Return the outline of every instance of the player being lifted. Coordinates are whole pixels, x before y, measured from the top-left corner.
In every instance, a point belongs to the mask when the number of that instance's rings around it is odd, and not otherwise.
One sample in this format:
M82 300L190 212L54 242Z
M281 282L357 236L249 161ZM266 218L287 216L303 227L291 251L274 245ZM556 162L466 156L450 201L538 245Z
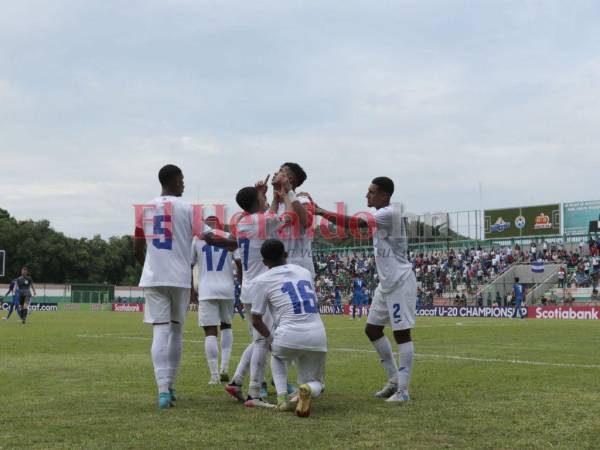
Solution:
M205 350L206 358L211 375L210 384L216 384L229 381L228 371L233 342L233 335L231 326L234 310L235 283L233 269L233 260L237 266L238 282L242 281L242 269L238 251L231 252L226 249L213 246L200 239L194 239L192 246L192 263L196 263L198 267L198 315L199 325L204 328L205 338ZM226 238L230 235L223 230L223 226L216 216L209 216L204 220L208 230L220 230ZM219 324L221 336L221 365L219 374L218 356L219 350L217 339Z
M27 318L29 305L31 300L32 293L33 291L33 295L37 295L32 279L29 275L27 266L21 269L21 276L16 279L16 283L19 293L19 303L21 314L20 314L22 323L25 324Z
M414 349L410 331L415 326L417 289L415 276L408 258L405 222L402 217L401 204L390 203L394 188L394 182L386 177L378 177L372 180L366 196L368 206L376 209L374 216L376 229L373 235L375 258L379 281L370 310L365 331L377 352L388 376L388 382L383 389L374 395L379 398L387 398L387 402L404 402L410 400L409 385L412 370ZM338 226L349 228L351 223L350 217L344 216L315 207L315 212ZM384 326L391 325L398 348L399 358L399 369L393 354L391 345L384 333ZM365 229L369 226L368 220L358 219L358 226Z
M281 219L286 221L285 226L280 229L279 236L284 244L288 257L289 263L298 265L310 271L314 282L315 272L312 251L312 244L313 236L311 228L313 221L313 209L310 199L306 196L296 195L296 189L302 185L307 178L307 174L298 163L291 162L285 162L274 175L272 180L273 196L270 211L277 214ZM266 184L257 183L257 188L262 189L266 195ZM285 203L287 199L291 205L292 215Z
M144 288L145 301L144 322L153 325L153 337L151 353L155 376L159 394L158 399L159 408L164 409L175 405L176 396L175 383L182 353L183 329L189 303L192 276L190 263L193 232L193 213L192 206L180 199L184 190L184 177L180 169L173 165L166 165L160 169L158 176L162 189L161 195L145 205L142 216L136 217L136 225L134 245L136 260L144 266L139 285Z
M277 408L281 411L295 411L298 416L309 417L311 408L311 398L319 396L323 389L323 384L327 346L325 329L321 320L311 273L303 267L287 263L283 242L275 239L269 239L262 244L261 253L264 263L270 269L255 278L252 287L252 322L254 327L272 347L272 355L271 368L277 392ZM294 399L288 400L288 364L295 361L297 367L299 391ZM274 331L262 319L269 310L277 326Z

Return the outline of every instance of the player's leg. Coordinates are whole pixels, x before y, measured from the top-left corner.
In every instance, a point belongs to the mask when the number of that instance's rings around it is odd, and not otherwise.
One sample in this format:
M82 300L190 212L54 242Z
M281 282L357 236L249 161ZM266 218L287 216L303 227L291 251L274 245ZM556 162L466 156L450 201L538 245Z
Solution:
M243 402L245 400L243 395L242 388L244 378L250 369L250 365L254 348L252 327L250 314L246 314L245 319L248 325L248 330L251 338L251 342L244 351L238 364L231 383L225 386L226 393L227 392L238 400ZM244 304L244 311L251 311L251 304Z
M11 302L11 305L10 303L8 312L7 316L3 319L5 320L8 320L10 317L13 311L15 306L14 303Z
M161 409L168 408L171 402L171 398L169 390L168 363L168 349L170 329L170 301L165 291L165 288L145 288L144 293L145 297L144 322L153 325L153 336L151 348L151 354L154 370L155 378L159 395L159 406Z
M245 404L248 408L257 406L266 407L272 407L276 406L268 403L263 400L260 395L261 387L264 381L267 359L269 348L269 342L255 330L253 330L254 338L254 343L250 367L250 381L248 394L248 399ZM263 321L267 328L271 329L273 324L273 320L269 310L263 316Z
M277 407L279 411L294 411L296 407L296 402L290 402L288 394L288 366L295 356L290 353L293 349L287 349L276 346L273 346L271 361L271 370L277 394Z
M385 386L379 391L375 393L375 397L380 398L389 398L397 391L398 383L398 368L389 339L384 335L384 327L390 323L387 305L379 287L375 292L373 301L365 330L367 336L374 347L385 370L388 380Z
M25 324L28 315L28 311L30 299L30 296L21 294L21 298L20 301L21 317L22 323Z
M234 309L234 304L233 300L220 300L220 314L221 322L220 326L221 338L221 353L220 376L220 382L228 382L229 380L228 372L233 343L233 334L231 324L233 319Z
M409 392L409 388L412 371L414 355L414 345L411 336L410 330L415 327L416 319L416 295L417 289L415 276L412 272L407 278L400 283L398 289L388 295L387 301L395 339L398 346L399 359L398 380L398 389L396 393L388 399L388 402L404 402L410 400Z
M301 417L306 417L310 416L312 402L312 398L319 397L324 388L324 380L326 353L322 352L302 351L299 355L297 360L298 380L299 385L298 402L295 414Z
M173 402L175 401L175 383L181 360L183 341L183 328L187 314L190 296L190 289L186 288L168 287L170 302L170 327L168 349L168 367L169 389Z
M219 314L219 300L200 300L198 307L198 317L199 325L203 327L205 335L205 355L210 374L210 379L209 384L219 384L218 365L218 340L217 336L218 332Z

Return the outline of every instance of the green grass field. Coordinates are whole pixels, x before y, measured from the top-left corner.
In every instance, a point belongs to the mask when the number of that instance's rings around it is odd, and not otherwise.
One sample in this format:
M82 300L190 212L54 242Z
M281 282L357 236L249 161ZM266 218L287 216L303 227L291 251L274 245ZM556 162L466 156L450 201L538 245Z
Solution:
M192 314L186 326L183 361L177 385L179 396L177 408L161 412L157 410L155 388L149 353L151 330L137 313L41 312L33 314L25 327L15 320L0 322L0 448L215 448L219 449L420 448L600 448L600 327L595 321L555 321L476 319L419 319L414 335L417 354L411 391L413 402L405 405L390 405L371 397L385 381L384 373L363 332L364 321L335 317L324 317L330 340L325 393L315 403L309 420L267 410L248 410L236 403L218 386L207 386L208 372L203 354L203 338ZM236 317L233 368L247 341L246 327Z

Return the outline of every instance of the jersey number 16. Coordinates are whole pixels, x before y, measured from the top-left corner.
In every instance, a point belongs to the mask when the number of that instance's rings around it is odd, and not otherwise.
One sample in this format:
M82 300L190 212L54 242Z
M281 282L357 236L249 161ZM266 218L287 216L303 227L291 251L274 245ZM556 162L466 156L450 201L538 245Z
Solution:
M299 280L295 287L293 282L287 282L283 284L281 291L288 294L291 300L295 314L307 313L318 313L316 296L312 288L311 283L307 280Z

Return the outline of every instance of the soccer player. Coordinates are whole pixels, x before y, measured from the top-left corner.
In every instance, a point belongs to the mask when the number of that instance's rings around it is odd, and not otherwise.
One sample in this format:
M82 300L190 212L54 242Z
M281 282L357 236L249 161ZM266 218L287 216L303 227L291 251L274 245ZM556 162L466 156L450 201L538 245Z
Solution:
M523 286L520 282L519 276L514 278L513 292L513 296L515 300L514 310L513 313L512 318L516 318L518 314L521 319L526 317L522 314L521 308L524 297L524 290Z
M198 264L198 315L199 325L204 328L205 338L205 350L206 358L211 375L210 384L216 384L229 381L228 371L233 341L233 335L231 326L234 310L235 283L233 271L234 260L241 283L241 263L238 251L231 252L226 249L212 246L200 239L195 239L192 245L192 261ZM211 229L221 231L226 238L230 234L223 231L223 226L216 216L208 216L204 223ZM217 340L219 323L221 335L221 357L220 376L219 371L218 357L219 349Z
M32 278L29 275L27 266L21 269L21 276L16 279L16 284L18 288L19 294L19 304L21 312L20 316L23 324L25 324L27 319L29 303L30 303L32 294L37 295L34 287Z
M335 285L335 308L336 314L343 314L341 288L339 285Z
M359 318L362 318L363 304L365 304L366 297L363 290L364 286L364 281L360 273L356 273L353 282L353 293L352 304L353 306L352 319L355 319L356 315L357 308L359 313Z
M391 198L394 191L394 182L388 177L378 177L372 180L366 196L368 206L376 209L373 217L376 228L373 234L374 253L379 282L375 291L365 331L376 350L387 374L388 381L384 388L374 395L379 398L387 398L387 402L400 403L410 400L409 389L414 353L414 345L411 338L410 330L415 327L417 289L415 276L408 255L405 221L402 217L401 204L391 204ZM338 226L350 227L350 217L327 211L315 205L315 212ZM391 324L398 348L400 369L393 355L391 345L384 333L384 327ZM370 222L361 218L353 222L362 228L368 228Z
M161 195L144 206L143 217L137 217L134 244L136 260L144 265L139 285L144 288L145 301L144 322L153 325L153 338L151 352L158 392L158 405L161 410L175 405L176 398L175 383L181 359L183 336L183 328L189 303L192 275L190 262L193 233L193 208L181 199L184 189L184 177L181 169L173 165L166 165L160 169L158 176L162 189Z
M250 311L252 303L251 291L253 280L267 269L262 260L260 249L263 242L270 237L276 236L283 222L274 214L264 212L267 210L265 192L254 187L245 187L236 194L236 202L244 212L236 227L235 238L229 238L208 233L203 237L207 243L225 248L233 249L239 246L241 255L243 276L241 295L241 300L245 307L245 311ZM265 401L261 392L269 346L268 342L257 332L252 329L251 318L248 313L249 327L253 341L243 353L232 380L225 388L228 393L239 400L244 401L242 386L245 375L250 369L250 383L247 398L244 405L248 407L275 407ZM270 315L265 315L265 322L272 327L272 319ZM268 176L263 183L267 184Z
M313 222L313 209L309 195L296 195L296 189L302 185L307 178L307 174L299 164L292 162L285 162L273 176L272 183L274 190L270 210L286 221L286 225L279 230L279 237L285 245L289 263L298 265L310 271L314 281L315 272L312 254L312 245L313 235L310 229ZM260 183L256 186L263 189L266 196L266 184L262 185ZM292 214L288 205L286 205L286 200L290 201Z
M5 297L11 293L13 293L12 297L12 301L9 307L8 314L3 320L8 320L15 309L20 319L21 318L20 301L20 295L19 290L17 284L17 279L12 279L9 285L9 289L4 296Z
M281 411L295 411L297 416L306 417L310 416L312 398L320 396L323 386L327 346L325 329L321 320L311 273L302 267L287 263L285 250L282 242L276 239L269 239L262 244L261 253L264 262L269 270L255 278L252 287L252 322L254 327L272 347L272 359L271 366L277 393L278 403L277 408ZM296 400L288 400L288 391L287 386L288 372L287 368L290 362L295 362L297 367L299 388ZM271 327L264 323L263 318L269 309L277 326L271 334Z

